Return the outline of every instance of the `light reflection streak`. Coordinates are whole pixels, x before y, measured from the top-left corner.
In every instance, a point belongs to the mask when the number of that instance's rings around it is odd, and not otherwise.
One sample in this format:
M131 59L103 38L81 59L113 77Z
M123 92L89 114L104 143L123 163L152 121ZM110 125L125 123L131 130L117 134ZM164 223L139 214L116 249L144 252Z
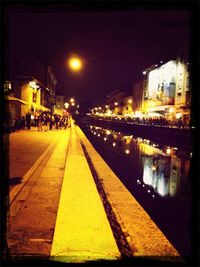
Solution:
M112 142L110 144L111 146L116 147L118 152L123 154L130 155L130 160L134 156L136 147L139 150L142 161L142 178L141 176L142 183L138 178L137 184L148 190L145 190L146 194L150 194L153 190L154 194L150 196L155 199L155 193L162 197L168 196L173 197L180 191L180 183L181 175L187 176L189 171L190 161L189 161L192 156L192 153L188 153L188 158L186 157L183 161L180 157L185 154L181 152L177 147L161 146L147 139L135 137L132 135L124 135L120 132L113 131L99 127L90 126L90 129L94 129L98 130L92 134L102 137L102 141L106 141L110 138L113 138L113 141L120 142L118 147L116 142ZM180 172L180 169L183 164L185 169L182 168L184 174ZM133 153L129 154L131 150Z

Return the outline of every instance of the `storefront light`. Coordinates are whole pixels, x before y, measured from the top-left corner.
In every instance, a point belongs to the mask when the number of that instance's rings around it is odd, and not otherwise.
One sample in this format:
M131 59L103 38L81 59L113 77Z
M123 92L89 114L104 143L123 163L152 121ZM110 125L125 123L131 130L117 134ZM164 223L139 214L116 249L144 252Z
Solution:
M125 152L126 154L130 154L130 150L128 149L126 149Z
M109 135L111 134L111 131L110 130L106 130L106 134Z
M39 84L38 86L37 83L34 81L30 81L32 82L29 82L30 87L33 89L38 89L39 88Z
M171 153L171 149L169 148L168 149L167 147L166 152L168 155Z
M177 119L181 118L182 114L180 113L176 113L175 118L176 116L176 120Z

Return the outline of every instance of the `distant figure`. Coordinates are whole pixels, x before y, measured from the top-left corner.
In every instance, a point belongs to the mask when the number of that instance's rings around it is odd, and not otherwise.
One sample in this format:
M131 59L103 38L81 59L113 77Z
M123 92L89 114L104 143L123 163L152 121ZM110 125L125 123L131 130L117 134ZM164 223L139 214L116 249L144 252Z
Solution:
M64 130L65 128L66 130L68 123L68 117L66 115L63 119Z
M16 132L20 129L20 119L18 117L14 120L13 131Z
M58 115L54 115L55 122L56 126L57 131L59 127L59 119Z
M48 119L50 119L49 128L51 130L52 130L53 124L54 123L53 116L49 116L51 117Z
M38 119L38 131L42 131L42 116L43 115L39 114Z
M21 125L23 130L25 129L25 116L22 116L21 120L21 124L23 125Z
M182 121L182 119L180 117L178 120L178 128L181 128L183 124Z
M26 115L26 123L27 129L30 129L31 127L31 115L32 114L28 113Z
M50 130L50 123L51 119L49 114L47 114L45 122L46 124L46 130L47 132L49 128Z

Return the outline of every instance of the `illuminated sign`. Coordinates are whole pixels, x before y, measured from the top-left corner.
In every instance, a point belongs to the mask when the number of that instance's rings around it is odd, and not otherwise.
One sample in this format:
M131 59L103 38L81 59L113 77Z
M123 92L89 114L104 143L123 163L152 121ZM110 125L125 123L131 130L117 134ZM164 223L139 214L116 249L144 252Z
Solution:
M39 89L39 85L36 85L38 84L34 81L30 81L32 82L29 82L30 87L33 89Z

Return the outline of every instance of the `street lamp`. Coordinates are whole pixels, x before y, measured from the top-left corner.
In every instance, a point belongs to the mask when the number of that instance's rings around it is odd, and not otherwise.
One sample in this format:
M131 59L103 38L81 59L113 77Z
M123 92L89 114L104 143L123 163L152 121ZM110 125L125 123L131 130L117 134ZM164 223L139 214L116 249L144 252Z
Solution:
M68 60L68 64L71 70L75 71L75 72L80 70L82 67L82 63L81 59L77 56L73 56Z
M74 103L75 102L74 98L70 98L70 103Z
M69 103L66 102L64 105L67 110L69 106Z

